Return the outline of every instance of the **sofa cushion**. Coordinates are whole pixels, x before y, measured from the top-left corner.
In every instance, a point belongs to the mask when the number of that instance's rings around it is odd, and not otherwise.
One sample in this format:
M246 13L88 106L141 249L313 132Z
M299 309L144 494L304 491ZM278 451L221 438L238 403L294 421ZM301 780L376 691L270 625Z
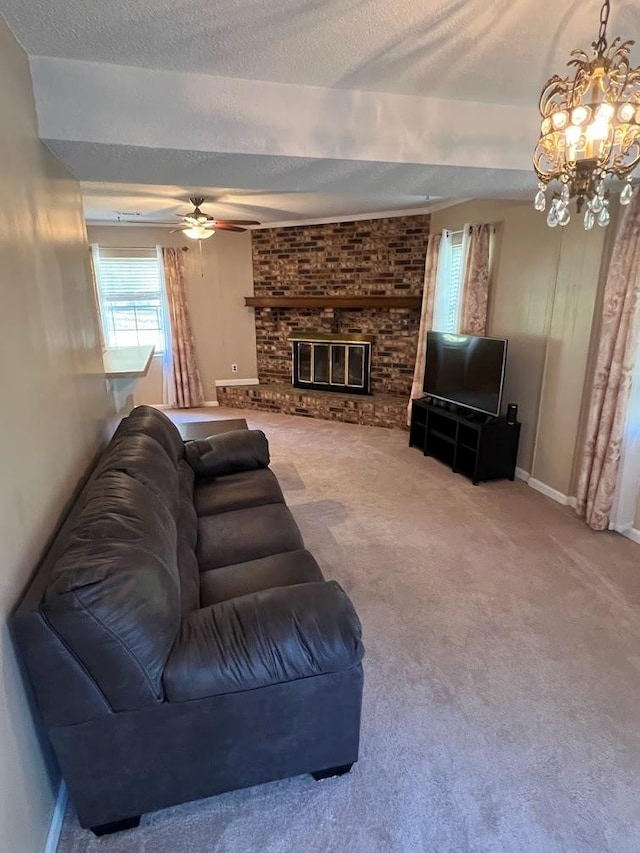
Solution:
M194 551L183 538L178 537L177 552L178 566L180 578L181 602L181 613L186 614L200 607L200 574L197 559Z
M120 471L108 471L92 481L87 499L69 532L66 547L56 562L41 607L46 619L70 650L84 665L114 710L129 710L153 704L163 699L162 674L165 662L178 632L180 621L180 594L176 552L177 538L174 517L165 503L139 481Z
M199 481L195 486L193 499L196 511L199 516L213 514L272 503L284 503L284 498L279 483L271 470L265 468L251 471L247 471Z
M150 406L143 405L134 408L127 418L123 419L115 433L113 441L114 443L127 436L138 433L146 434L158 442L169 456L176 466L184 454L184 442L177 428L173 423L163 412Z
M203 607L236 597L275 587L287 586L324 580L322 573L313 556L306 549L281 553L242 563L206 571L200 574L200 606Z
M304 548L303 540L291 513L286 505L277 503L200 517L198 521L198 532L197 557L201 571L256 559L285 551L300 550Z
M179 491L181 496L193 499L194 485L195 477L192 467L183 459L181 459L178 464Z
M179 491L178 471L175 464L154 438L143 433L128 435L126 441L118 441L110 445L97 466L96 474L99 475L107 471L121 471L136 479L148 488L159 498L170 507L173 514L177 514Z
M168 700L174 702L191 700L219 694L250 690L269 685L344 670L357 665L362 657L361 626L348 596L336 582L320 582L270 589L222 602L196 611L183 620L179 636L172 651L164 673L164 684Z
M266 437L261 430L233 430L201 440L188 441L185 446L185 458L193 469L197 477L205 477L218 476L243 471L265 468L269 465L269 447Z

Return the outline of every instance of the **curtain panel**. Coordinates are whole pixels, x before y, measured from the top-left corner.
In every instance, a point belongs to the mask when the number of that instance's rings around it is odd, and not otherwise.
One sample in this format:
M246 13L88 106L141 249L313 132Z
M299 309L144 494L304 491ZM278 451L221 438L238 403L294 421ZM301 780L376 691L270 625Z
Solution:
M428 240L425 262L425 270L420 322L417 345L416 360L410 398L407 411L407 423L410 423L411 416L412 400L423 395L423 384L426 361L426 333L432 329L435 297L438 278L439 257L442 238L441 234L432 234Z
M493 226L489 224L465 226L465 233L467 237L466 254L462 290L462 299L460 325L460 334L485 336L486 332L489 290L491 239Z
M605 288L595 370L592 386L585 444L580 465L577 493L577 511L594 530L606 530L610 525L611 515L619 479L621 457L627 426L627 416L634 374L638 358L640 335L640 194L636 194L635 199L627 210L616 238Z
M164 248L160 251L162 255L165 283L167 311L170 328L170 348L171 358L166 358L163 366L164 382L164 403L172 407L187 408L200 406L205 401L195 354L195 349L188 309L182 249Z

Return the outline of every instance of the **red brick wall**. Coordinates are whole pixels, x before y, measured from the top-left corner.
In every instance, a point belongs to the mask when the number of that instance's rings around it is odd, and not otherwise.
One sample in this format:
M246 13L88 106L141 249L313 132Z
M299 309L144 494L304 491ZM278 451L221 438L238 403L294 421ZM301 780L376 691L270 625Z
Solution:
M429 227L429 215L415 216L322 225L268 229L251 232L255 296L320 295L422 295L424 264ZM358 309L354 310L280 309L255 309L258 370L260 383L277 383L291 381L291 345L288 340L292 333L334 332L367 334L373 337L372 366L372 389L374 393L408 394L412 380L419 323L419 311L412 309Z

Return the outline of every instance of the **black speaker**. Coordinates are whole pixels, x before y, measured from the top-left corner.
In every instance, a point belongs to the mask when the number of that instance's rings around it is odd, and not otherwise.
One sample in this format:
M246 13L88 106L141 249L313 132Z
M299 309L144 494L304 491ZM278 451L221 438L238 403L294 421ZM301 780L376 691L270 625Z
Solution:
M513 425L517 422L518 406L517 404L510 404L507 406L506 421L508 425Z

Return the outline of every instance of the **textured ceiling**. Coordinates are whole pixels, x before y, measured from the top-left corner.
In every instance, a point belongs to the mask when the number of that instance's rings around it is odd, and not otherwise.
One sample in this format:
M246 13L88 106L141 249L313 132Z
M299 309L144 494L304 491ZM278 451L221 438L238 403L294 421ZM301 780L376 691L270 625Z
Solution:
M277 82L513 104L535 103L542 80L566 61L570 48L588 46L596 34L600 0L569 0L553 3L546 0L411 0L146 0L0 0L0 11L29 54ZM640 36L640 7L636 0L614 3L610 28L631 38Z
M273 225L313 219L337 219L388 211L409 210L419 212L425 212L430 205L424 196L390 194L345 194L257 191L219 188L96 183L88 182L81 184L86 218L90 223L109 222L166 224L176 226L178 222L176 214L183 215L193 208L187 200L193 195L205 196L204 210L219 219L232 218L245 218L256 219L264 225Z
M119 211L143 214L135 219L156 222L196 189L216 203L218 216L249 216L271 223L423 208L427 199L522 198L536 186L530 158L537 132L537 100L541 84L553 72L561 72L572 48L588 46L596 35L600 0L438 0L139 0L0 0L0 12L30 55L41 138L74 175L84 182L86 210L93 220L113 220ZM640 3L615 0L609 34L640 39Z
M460 188L464 187L470 197L529 198L535 186L535 176L529 171L496 171L485 169L436 168L413 164L376 163L359 161L262 156L122 148L118 146L93 146L82 143L54 142L48 144L60 159L74 165L74 171L81 179L87 220L94 222L122 221L162 223L171 222L173 212L185 212L189 196L202 194L207 200L207 210L220 218L249 217L270 225L321 218L342 218L353 215L411 210L420 211L460 199ZM168 186L162 183L167 174L179 176L180 184ZM225 181L225 186L211 187L209 177L214 174Z

